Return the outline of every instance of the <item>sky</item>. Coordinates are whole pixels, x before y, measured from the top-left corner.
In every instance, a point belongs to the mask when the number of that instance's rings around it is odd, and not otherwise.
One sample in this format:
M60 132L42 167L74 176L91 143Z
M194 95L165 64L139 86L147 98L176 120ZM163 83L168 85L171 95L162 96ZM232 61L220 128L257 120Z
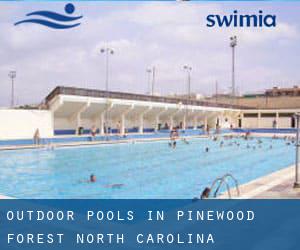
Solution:
M0 106L9 106L11 86L8 74L9 70L17 70L17 77L15 82L16 104L40 103L52 89L59 85L99 89L105 89L105 56L99 52L104 45L114 49L115 54L110 56L109 73L109 89L113 91L144 93L148 92L147 68L156 66L155 92L161 94L186 93L186 73L183 69L184 64L191 66L191 91L205 95L215 94L215 81L218 81L220 93L230 92L231 82L231 50L229 46L229 37L235 34L238 38L238 44L236 48L236 84L239 93L260 92L273 86L291 86L300 84L299 58L300 50L300 3L294 2L248 2L241 3L219 2L114 2L83 2L75 3L76 9L73 15L84 15L80 26L67 30L55 30L33 24L13 25L17 21L24 19L27 13L38 10L48 10L64 13L64 7L67 2L44 3L32 2L0 2ZM256 14L260 9L266 14L277 14L277 28L206 28L206 17L210 14L230 14L235 10L243 14Z

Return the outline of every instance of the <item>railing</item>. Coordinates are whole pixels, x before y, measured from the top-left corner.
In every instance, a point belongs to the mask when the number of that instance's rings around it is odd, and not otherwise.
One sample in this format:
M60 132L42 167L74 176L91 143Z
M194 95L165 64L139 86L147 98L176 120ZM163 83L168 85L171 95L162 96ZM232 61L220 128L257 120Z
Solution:
M223 184L224 183L226 184L227 194L228 192L228 197L230 198L232 197L231 192L230 186L227 181L226 179L230 178L234 181L237 194L237 196L241 196L240 195L239 185L237 179L232 176L232 175L228 173L223 176L216 179L214 181L211 186L210 190L213 191L216 185L218 184L218 185L213 194L213 196L215 199L218 195L219 190L220 191Z
M115 92L109 91L108 92L100 90L86 89L81 88L67 87L57 86L46 98L46 103L48 103L56 96L60 94L63 95L71 95L91 97L106 98L124 99L129 100L146 101L151 102L158 102L167 103L188 105L203 106L216 107L225 108L246 109L250 109L248 107L237 105L224 104L212 103L204 101L193 100L189 100L178 98L155 96L139 94L119 92Z

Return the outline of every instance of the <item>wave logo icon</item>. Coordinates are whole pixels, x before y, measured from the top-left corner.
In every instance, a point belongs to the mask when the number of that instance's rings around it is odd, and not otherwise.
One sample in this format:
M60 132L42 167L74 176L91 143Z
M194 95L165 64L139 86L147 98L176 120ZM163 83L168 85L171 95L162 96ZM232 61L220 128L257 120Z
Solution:
M80 23L76 23L70 24L69 23L80 19L84 16L71 16L74 12L75 11L75 7L73 4L69 3L67 4L66 4L64 9L66 14L66 15L50 11L38 11L32 12L26 15L28 17L33 17L33 18L22 20L14 24L15 26L26 23L30 23L37 24L49 27L49 28L58 29L68 29L76 27L80 25ZM40 17L47 18L45 19L41 19Z

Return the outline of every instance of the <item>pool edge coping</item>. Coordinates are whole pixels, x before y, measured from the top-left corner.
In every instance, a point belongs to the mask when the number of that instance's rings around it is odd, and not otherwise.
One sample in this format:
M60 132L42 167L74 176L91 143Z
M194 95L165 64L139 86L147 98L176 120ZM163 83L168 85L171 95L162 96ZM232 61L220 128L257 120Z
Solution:
M54 148L65 147L87 146L96 145L104 145L119 144L137 142L165 141L171 139L168 137L160 137L156 138L139 138L123 139L111 141L93 141L81 142L61 143L54 143L50 145L54 147ZM0 152L3 151L17 150L28 149L36 149L49 148L49 146L49 145L20 145L18 146L8 146L0 147ZM207 138L210 136L208 135L193 135L191 136L182 136L178 139L185 138ZM226 135L231 135L229 134L223 134Z
M275 186L279 185L292 178L294 175L295 164L291 164L293 165L288 166L276 171L263 176L257 178L253 180L243 184L239 186L239 189L241 193L240 196L234 196L231 198L236 199L254 199L268 190L275 187ZM221 195L216 198L218 199L228 199L228 194L226 193L222 193ZM236 189L235 187L230 189L230 194L234 194L236 193ZM246 188L246 193L242 193L243 188L245 190ZM291 189L293 186L291 182L291 184ZM276 199L276 197L273 198ZM269 198L264 198L267 199Z

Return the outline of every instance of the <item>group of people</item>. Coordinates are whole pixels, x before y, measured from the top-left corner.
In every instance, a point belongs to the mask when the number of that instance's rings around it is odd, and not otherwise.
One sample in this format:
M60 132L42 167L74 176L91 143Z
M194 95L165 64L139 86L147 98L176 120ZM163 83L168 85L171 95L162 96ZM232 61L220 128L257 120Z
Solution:
M99 133L99 129L94 125L90 128L91 141L92 140L96 137L97 133ZM119 120L116 125L116 134L117 134L121 136L126 137L126 133L122 133L121 124L121 123ZM104 134L111 134L112 132L112 131L111 127L107 127L107 126L104 122L103 126L103 130ZM83 127L81 127L78 129L78 133L79 135L83 134L84 130Z
M169 147L176 148L177 144L177 141L175 140L179 139L179 133L177 128L173 128L170 132L170 142L168 143ZM181 140L184 144L189 145L190 143L186 138L182 138Z
M226 145L228 146L232 146L236 145L238 147L242 146L240 142L235 140L233 142L232 140L236 138L236 139L240 139L240 138L247 141L254 141L254 143L247 143L246 146L247 149L252 149L254 150L258 148L263 148L266 144L263 140L259 139L255 139L255 137L251 137L249 132L246 133L242 135L240 135L232 136L234 135L223 136L223 137L219 145L221 147L225 146L225 145L224 141L229 140L230 142ZM289 146L290 145L294 145L296 140L295 137L291 136L288 136L280 137L276 135L275 135L273 136L272 137L271 144L264 147L266 147L270 149L270 150L273 149L273 145L272 142L273 140L282 139L285 141L285 145ZM215 136L211 138L214 142L215 141L219 140L219 137Z

